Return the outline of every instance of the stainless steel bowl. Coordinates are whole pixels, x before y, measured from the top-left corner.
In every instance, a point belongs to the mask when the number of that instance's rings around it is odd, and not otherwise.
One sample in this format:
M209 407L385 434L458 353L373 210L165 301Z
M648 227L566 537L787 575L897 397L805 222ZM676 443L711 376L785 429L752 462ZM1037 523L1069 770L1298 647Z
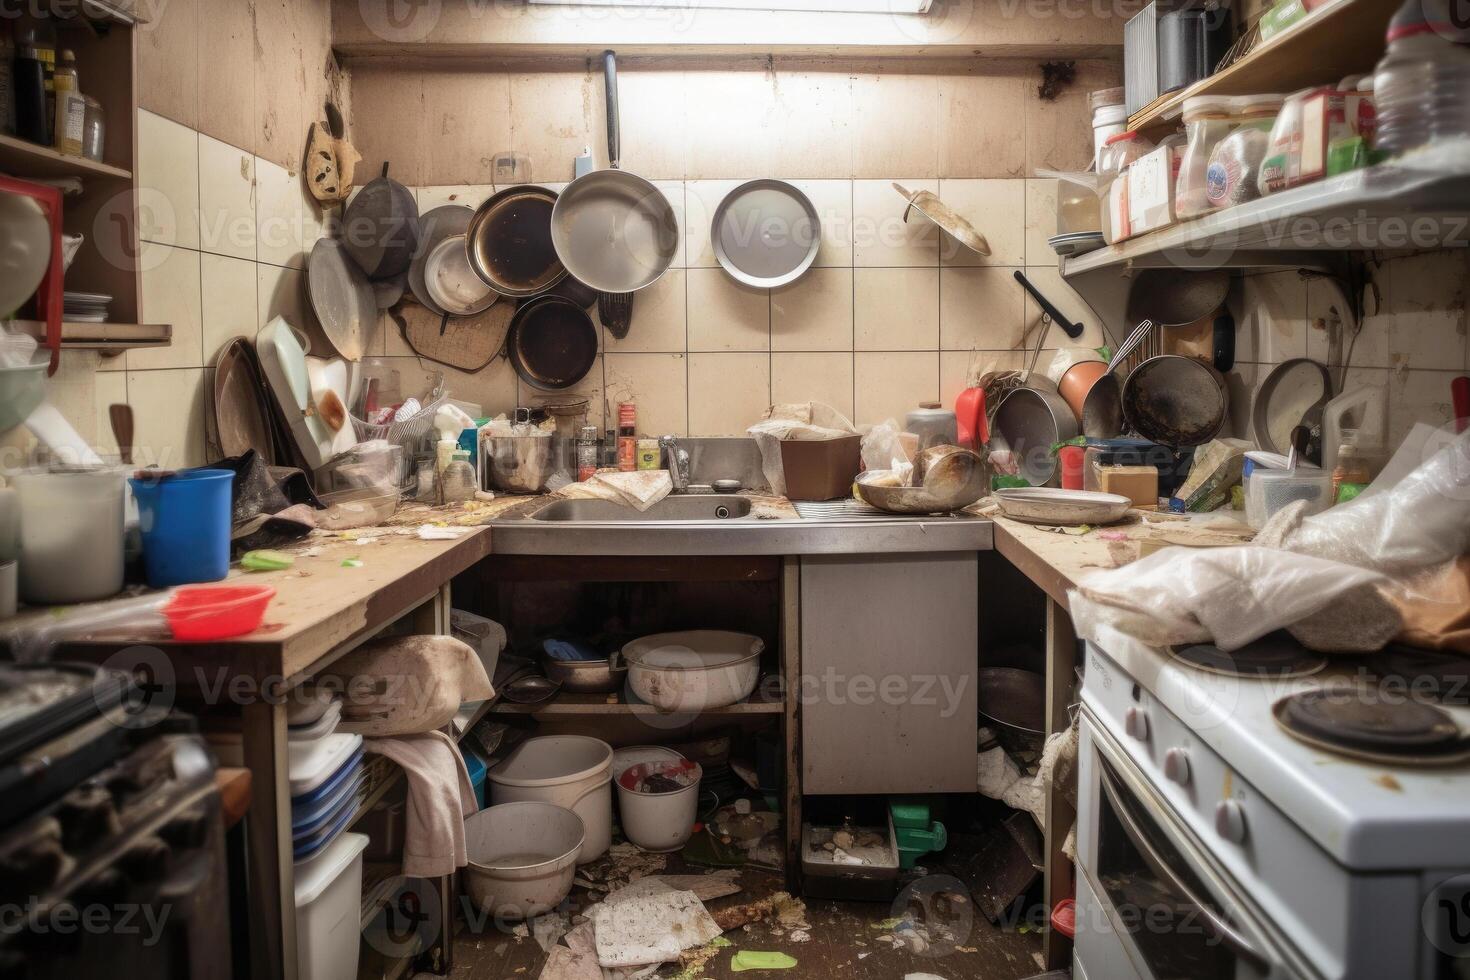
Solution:
M482 444L490 485L496 490L525 493L541 493L546 490L548 481L560 468L559 463L563 448L562 441L551 435L541 436L499 436L485 439Z
M1053 447L1076 437L1079 432L1078 420L1064 399L1053 391L1027 387L1012 390L1002 401L991 422L990 453L1008 451L1017 465L1018 474L1035 487L1054 485L1058 481L1059 467Z
M617 653L611 658L603 660L579 661L568 661L558 660L543 653L539 659L544 672L550 680L560 684L562 691L573 693L610 693L622 690L627 678L627 665Z

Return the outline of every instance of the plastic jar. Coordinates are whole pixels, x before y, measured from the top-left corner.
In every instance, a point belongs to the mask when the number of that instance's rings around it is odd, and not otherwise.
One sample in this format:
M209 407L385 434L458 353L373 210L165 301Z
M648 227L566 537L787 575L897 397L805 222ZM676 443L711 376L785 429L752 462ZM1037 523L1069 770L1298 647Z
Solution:
M1121 104L1103 105L1095 108L1092 115L1092 122L1095 165L1099 163L1107 141L1114 136L1124 133L1127 129L1128 112L1125 105Z
M1443 139L1470 136L1470 47L1453 43L1428 22L1402 23L1397 15L1388 33L1388 47L1374 74L1374 89L1377 117L1376 150L1394 156Z
M1155 144L1137 131L1125 131L1109 137L1105 142L1098 168L1100 172L1120 172L1136 160L1156 148Z
M1194 217L1212 211L1207 195L1207 173L1211 154L1216 146L1230 131L1234 123L1232 100L1228 97L1210 96L1197 96L1185 100L1183 106L1183 120L1186 130L1187 145L1180 157L1176 191L1176 215L1181 218Z
M1206 194L1210 207L1217 209L1238 205L1259 197L1258 174L1269 147L1271 129L1284 101L1280 95L1241 96L1233 100L1238 112L1239 124L1217 144L1211 154L1206 177Z

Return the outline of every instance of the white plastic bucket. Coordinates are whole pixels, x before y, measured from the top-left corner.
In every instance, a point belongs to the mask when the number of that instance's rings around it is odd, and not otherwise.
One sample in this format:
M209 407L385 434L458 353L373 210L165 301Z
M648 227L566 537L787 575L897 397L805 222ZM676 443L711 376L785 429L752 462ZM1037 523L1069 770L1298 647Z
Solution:
M687 760L675 762L666 761L642 763L631 767L620 774L617 784L622 828L630 842L647 851L658 853L673 851L683 847L691 837L696 818L702 769L698 764ZM681 770L690 782L681 789L666 793L640 792L635 788L649 773L662 770Z
M480 911L500 919L528 919L557 907L572 889L577 857L585 835L582 821L570 810L548 804L528 802L490 807L467 818L465 826L468 863L463 873L464 885Z
M297 973L301 980L356 980L361 932L362 854L370 839L362 834L344 833L315 857L295 867L294 897L297 935Z
M507 758L488 773L491 805L519 802L544 802L564 807L576 813L583 821L586 837L576 863L585 865L606 853L612 841L612 805L611 770L614 750L606 742L587 736L562 735L532 738L519 745Z

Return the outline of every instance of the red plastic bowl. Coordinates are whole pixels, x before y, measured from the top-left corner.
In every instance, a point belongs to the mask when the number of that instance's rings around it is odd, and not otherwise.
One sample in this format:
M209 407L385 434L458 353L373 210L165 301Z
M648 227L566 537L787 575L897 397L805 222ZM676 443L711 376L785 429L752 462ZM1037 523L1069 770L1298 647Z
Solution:
M1075 899L1068 898L1060 901L1053 910L1051 917L1051 924L1056 930L1069 939L1074 938L1075 928Z
M226 639L247 634L259 628L269 603L277 591L271 586L242 586L194 587L180 587L163 609L174 639L182 641L203 642Z

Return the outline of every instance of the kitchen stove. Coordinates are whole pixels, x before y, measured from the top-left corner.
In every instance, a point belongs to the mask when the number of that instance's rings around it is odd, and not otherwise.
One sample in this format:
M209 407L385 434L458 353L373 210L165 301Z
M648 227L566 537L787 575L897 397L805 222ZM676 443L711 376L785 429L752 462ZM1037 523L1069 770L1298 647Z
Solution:
M1358 760L1393 765L1439 765L1470 760L1470 741L1448 713L1431 705L1395 697L1386 702L1379 689L1364 685L1328 686L1283 697L1272 706L1273 717L1286 733L1309 745Z
M1365 669L1377 678L1379 686L1388 690L1413 694L1416 698L1454 705L1470 705L1470 659L1459 654L1393 645L1365 660Z
M1470 976L1470 903L1470 761L1426 766L1354 759L1290 735L1276 720L1277 703L1304 692L1357 690L1365 681L1366 662L1340 661L1312 676L1234 676L1201 669L1106 628L1085 651L1078 829L1078 915L1075 974L1095 980L1122 978L1412 978L1434 980ZM1412 706L1402 715L1424 734L1440 732L1443 718L1423 714L1410 698L1377 688L1377 697ZM1470 731L1470 708L1438 707L1458 731ZM1321 706L1321 694L1287 703Z

